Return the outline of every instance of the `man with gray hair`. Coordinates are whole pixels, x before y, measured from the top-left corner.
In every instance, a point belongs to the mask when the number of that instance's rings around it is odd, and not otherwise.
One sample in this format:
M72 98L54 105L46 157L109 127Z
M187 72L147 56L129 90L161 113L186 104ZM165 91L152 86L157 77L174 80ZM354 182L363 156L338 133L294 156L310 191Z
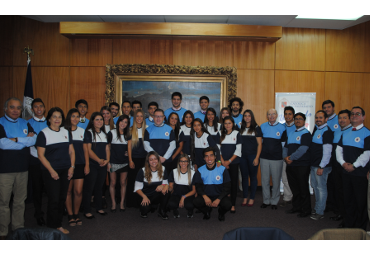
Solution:
M6 100L4 107L5 115L0 118L0 205L0 239L5 240L8 233L8 226L10 222L10 210L9 206L11 195L13 192L12 221L12 231L24 227L24 220L25 200L27 196L28 168L28 164L30 151L29 147L35 145L36 140L36 136L33 129L29 123L20 117L22 110L22 102L17 98L12 97Z
M280 183L282 172L283 161L282 152L286 135L286 127L277 121L277 112L274 108L267 111L267 116L268 122L262 123L261 128L263 141L262 146L262 150L260 158L261 166L261 180L263 196L263 203L260 208L265 208L271 205L271 209L277 209L277 204L280 198ZM272 191L272 195L270 195L270 175L272 178L273 186Z

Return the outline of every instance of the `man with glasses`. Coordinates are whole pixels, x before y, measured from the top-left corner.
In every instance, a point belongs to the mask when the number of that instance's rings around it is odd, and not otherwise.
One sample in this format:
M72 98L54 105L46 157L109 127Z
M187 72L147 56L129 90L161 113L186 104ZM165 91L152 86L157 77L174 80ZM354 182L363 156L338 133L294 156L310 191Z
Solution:
M315 205L314 209L310 218L314 220L319 220L324 218L324 212L326 204L327 194L327 180L328 176L332 169L330 160L332 151L333 133L327 125L327 116L326 111L320 110L315 113L315 126L312 137L312 141L310 146L311 166L311 185L314 190L315 196Z
M368 182L367 178L369 167L368 169L368 164L370 156L370 130L363 125L365 118L365 112L360 106L354 106L351 111L351 120L352 128L347 132L343 132L336 149L337 160L343 168L343 188L345 213L344 222L344 228L361 228L366 231L368 221L367 206L367 190Z
M343 220L345 214L344 202L343 200L344 196L343 191L343 177L342 166L338 163L336 155L336 148L341 137L344 132L349 132L352 128L350 121L351 111L346 109L339 112L338 115L338 119L341 129L335 131L334 134L332 156L332 170L331 175L333 176L334 184L334 188L333 192L334 194L335 216L330 217L330 219L336 221ZM342 221L338 227L341 228L344 226L344 221Z
M271 209L276 210L280 197L280 183L282 172L283 161L282 154L282 147L286 138L286 131L284 125L283 125L277 121L277 111L274 109L270 109L267 113L268 122L263 123L261 126L262 136L263 140L262 145L262 150L260 158L261 166L261 180L263 196L263 203L260 208L265 208L271 205ZM272 192L272 196L270 193L270 175L272 178L273 185Z
M4 108L5 112L4 116L0 118L0 206L0 240L6 239L8 232L9 223L12 222L12 231L24 227L24 222L25 200L27 196L28 166L30 152L29 147L34 146L36 141L36 136L33 129L29 123L20 117L22 110L22 102L17 98L12 97L6 100ZM12 215L10 213L9 203L13 192Z
M283 156L287 165L286 169L289 185L293 194L292 202L293 208L285 212L289 214L299 213L297 216L301 218L309 216L311 212L311 201L308 180L309 182L310 166L310 154L308 150L311 144L312 137L309 131L305 127L306 116L302 113L298 113L294 115L294 121L296 129L295 131L288 134L285 145L283 149Z
M154 113L154 124L150 126L145 130L144 141L144 147L147 152L155 151L159 154L161 163L167 168L168 168L172 160L171 158L176 146L175 136L172 127L169 126L163 123L164 117L164 113L162 109L157 109ZM172 169L166 169L169 171Z

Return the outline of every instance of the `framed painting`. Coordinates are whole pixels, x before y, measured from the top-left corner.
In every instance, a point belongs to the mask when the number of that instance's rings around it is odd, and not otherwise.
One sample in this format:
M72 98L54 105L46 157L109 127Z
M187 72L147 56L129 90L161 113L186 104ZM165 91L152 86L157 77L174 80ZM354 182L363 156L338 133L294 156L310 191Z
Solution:
M210 98L210 107L214 108L218 114L219 109L226 106L229 99L236 96L236 69L229 67L200 67L165 65L107 65L106 100L107 105L111 102L115 101L121 105L123 100L128 100L131 102L136 99L142 103L144 112L146 112L148 103L152 101L158 102L159 108L165 110L172 106L171 98L172 92L178 92L182 93L182 107L195 113L200 110L199 102L199 98L204 95Z

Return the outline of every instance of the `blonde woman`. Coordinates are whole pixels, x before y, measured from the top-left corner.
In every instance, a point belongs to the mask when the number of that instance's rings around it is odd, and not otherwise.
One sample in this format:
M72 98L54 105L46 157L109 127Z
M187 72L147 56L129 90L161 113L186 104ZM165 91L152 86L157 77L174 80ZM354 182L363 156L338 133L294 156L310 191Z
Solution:
M144 167L147 154L146 150L144 148L144 142L143 140L146 127L145 116L144 112L139 109L134 113L132 126L130 130L131 136L131 146L128 146L128 150L129 168L127 178L126 201L126 207L134 207L138 208L139 204L133 191L134 190L135 182L136 177L139 170Z
M193 181L193 177L195 172L194 170L190 168L190 160L188 154L181 154L178 161L177 168L170 171L168 179L169 185L169 192L172 193L168 203L168 209L173 210L174 218L178 218L180 217L178 209L185 207L188 212L187 217L192 219L193 215L193 204L194 196L196 192L195 185Z
M153 204L154 205L160 204L158 212L158 216L162 217L163 220L167 220L166 208L168 200L170 195L168 192L168 184L167 173L165 169L162 165L160 161L159 155L154 151L150 151L145 160L145 166L138 172L135 183L135 187L134 191L142 198L140 205L140 212L142 218L146 218L149 211L154 212Z

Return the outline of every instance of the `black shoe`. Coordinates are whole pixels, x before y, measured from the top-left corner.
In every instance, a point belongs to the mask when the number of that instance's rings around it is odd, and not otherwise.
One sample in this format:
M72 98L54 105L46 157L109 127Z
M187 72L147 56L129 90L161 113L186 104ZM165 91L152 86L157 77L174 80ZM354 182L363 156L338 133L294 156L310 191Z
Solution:
M219 221L225 221L225 215L223 214L219 214L218 217Z
M344 228L344 223L343 222L339 224L337 228Z
M37 224L40 226L46 225L45 221L43 217L39 217L41 218L37 218Z
M236 210L230 210L230 211L231 214L235 214L236 212Z
M168 215L164 212L166 211L160 210L158 212L158 216L162 218L164 220L168 220Z
M265 208L271 205L269 204L264 204L264 203L259 207L261 208Z
M125 212L126 210L126 208L121 209L120 207L120 212Z
M302 218L303 218L307 217L311 215L310 213L306 213L302 212L303 213L299 213L297 216L297 217Z
M114 213L118 210L116 209L110 209L111 212Z
M147 218L148 217L147 214L140 214L141 218Z
M291 210L286 210L285 213L290 214L301 213L301 211L299 210L293 209L289 209Z
M278 210L277 205L271 205L271 209L273 210L277 210L277 208Z
M88 216L85 214L84 213L84 217L88 219L92 219L96 217L94 215Z
M103 216L107 215L107 212L103 211L105 212L102 212L96 211L97 213Z
M208 212L204 214L203 219L204 220L209 220L210 218L210 212Z
M188 211L187 218L193 218L193 211L191 210L192 211Z
M174 218L179 218L180 217L178 209L174 209L173 212Z
M340 215L338 215L331 217L330 216L330 220L338 221L343 219L343 216L339 214Z

